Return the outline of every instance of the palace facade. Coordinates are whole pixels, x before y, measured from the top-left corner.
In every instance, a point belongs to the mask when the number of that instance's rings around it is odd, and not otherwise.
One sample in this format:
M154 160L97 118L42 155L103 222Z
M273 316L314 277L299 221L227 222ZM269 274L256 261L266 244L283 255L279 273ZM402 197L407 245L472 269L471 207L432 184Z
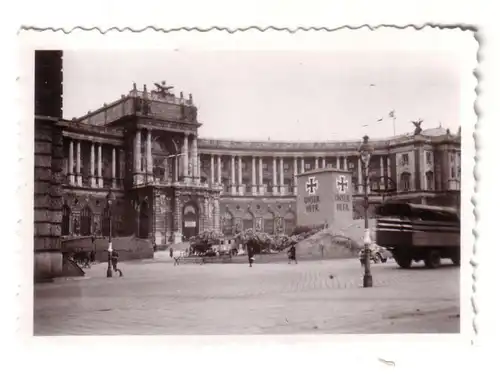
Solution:
M362 206L361 163L358 151L361 141L304 142L242 141L203 139L198 136L200 123L192 96L174 95L167 86L157 84L156 90L138 89L134 84L132 90L114 101L71 121L60 119L56 123L63 132L63 199L61 232L63 236L107 235L109 231L109 216L112 216L113 234L151 238L159 247L179 242L206 229L218 230L229 236L245 229L252 228L270 233L289 233L295 226L296 174L313 169L329 167L353 172L354 216L359 218L363 212ZM374 148L370 164L369 200L375 204L387 198L421 203L459 206L460 184L460 135L443 129L421 130L418 126L414 133L370 141ZM105 197L111 189L116 199L109 211Z

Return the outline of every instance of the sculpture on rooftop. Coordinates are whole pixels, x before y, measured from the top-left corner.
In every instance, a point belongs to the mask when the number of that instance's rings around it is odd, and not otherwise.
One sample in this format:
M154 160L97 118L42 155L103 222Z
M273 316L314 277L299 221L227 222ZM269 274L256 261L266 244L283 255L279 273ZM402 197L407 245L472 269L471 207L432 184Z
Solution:
M422 131L421 124L424 122L422 121L424 120L420 119L416 121L412 121L412 122L415 127L414 133L415 135L419 135Z
M175 87L171 86L166 86L166 82L164 81L162 81L160 85L160 83L154 83L154 84L157 88L157 90L152 91L152 94L155 94L163 98L167 96L168 95L172 95L169 91L173 88Z

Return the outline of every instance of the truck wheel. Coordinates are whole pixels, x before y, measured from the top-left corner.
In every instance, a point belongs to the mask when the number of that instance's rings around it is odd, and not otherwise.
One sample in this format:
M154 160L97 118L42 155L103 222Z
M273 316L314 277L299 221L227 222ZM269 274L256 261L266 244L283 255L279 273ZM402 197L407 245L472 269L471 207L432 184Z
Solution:
M437 250L432 250L429 254L425 259L425 266L428 268L433 269L438 268L441 264L441 253Z
M408 256L399 256L395 258L397 263L400 267L404 269L408 269L411 268L412 263L412 259Z

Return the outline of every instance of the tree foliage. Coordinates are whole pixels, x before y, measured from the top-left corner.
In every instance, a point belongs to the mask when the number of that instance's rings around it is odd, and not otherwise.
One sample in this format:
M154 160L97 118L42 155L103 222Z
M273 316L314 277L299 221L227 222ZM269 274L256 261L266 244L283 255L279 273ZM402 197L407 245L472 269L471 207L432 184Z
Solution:
M201 232L197 235L190 238L189 241L192 247L197 251L204 252L214 245L218 245L224 237L222 233L214 230L206 230Z
M253 246L255 251L258 253L274 250L276 251L280 251L292 245L292 243L296 242L296 238L285 235L270 235L264 232L257 232L252 229L248 229L244 231L237 234L235 238L236 242L238 242L247 245L249 244Z

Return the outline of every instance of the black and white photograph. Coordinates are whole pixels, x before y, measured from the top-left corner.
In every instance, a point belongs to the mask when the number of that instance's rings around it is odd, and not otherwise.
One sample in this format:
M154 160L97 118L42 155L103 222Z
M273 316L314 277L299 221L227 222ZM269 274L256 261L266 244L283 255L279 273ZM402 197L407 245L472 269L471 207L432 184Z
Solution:
M274 45L251 33L204 36L179 31L165 47L78 48L65 45L30 50L33 73L34 160L33 225L33 332L34 336L193 335L459 334L472 328L468 307L471 287L463 277L472 255L472 232L470 195L473 183L474 80L477 46L472 34L458 30L402 30L387 28L375 31L303 32L277 39Z

